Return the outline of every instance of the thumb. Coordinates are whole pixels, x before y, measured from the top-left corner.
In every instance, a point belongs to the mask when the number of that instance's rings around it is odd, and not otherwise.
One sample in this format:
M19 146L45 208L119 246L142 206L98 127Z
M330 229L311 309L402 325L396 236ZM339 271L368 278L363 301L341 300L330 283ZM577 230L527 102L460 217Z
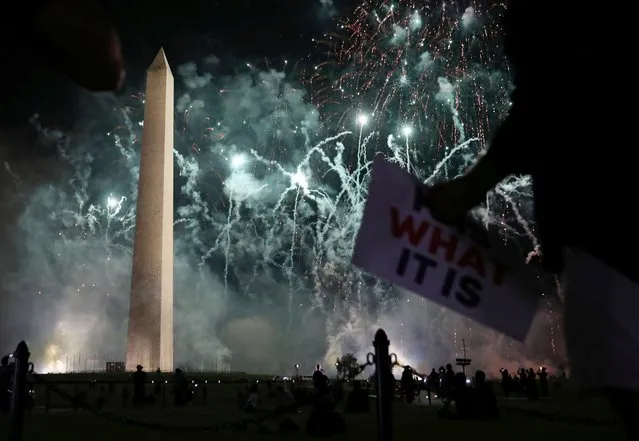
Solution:
M426 189L423 198L425 204L435 219L443 224L461 229L463 229L466 221L466 214L472 207L465 196L464 183L457 180L442 183Z

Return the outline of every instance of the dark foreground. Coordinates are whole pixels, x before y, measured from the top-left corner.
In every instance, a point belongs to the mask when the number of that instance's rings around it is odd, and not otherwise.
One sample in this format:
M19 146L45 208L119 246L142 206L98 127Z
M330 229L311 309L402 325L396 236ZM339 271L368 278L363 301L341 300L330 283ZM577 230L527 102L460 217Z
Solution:
M239 425L227 424L245 420L247 416L238 409L237 392L245 388L246 384L228 381L219 382L212 379L208 384L206 398L199 396L186 407L174 408L169 391L162 404L161 400L143 409L131 409L129 404L123 408L120 390L127 386L118 384L101 413L86 409L74 410L67 400L52 395L49 399L49 411L45 410L45 392L39 388L34 409L28 413L25 423L24 440L104 441L123 440L146 440L161 441L222 439L226 441L266 439L311 439L303 433L310 410L307 406L291 417L301 428L293 433L272 433L278 425L277 418ZM453 421L440 419L437 414L438 402L434 400L432 408L423 402L410 405L394 401L394 431L396 440L437 439L456 441L478 439L532 441L573 440L577 441L604 440L608 441L623 440L623 434L605 403L595 398L582 398L567 390L561 390L545 401L531 402L520 399L500 400L501 419L495 422ZM371 411L367 414L354 414L342 413L347 425L347 432L330 438L337 440L376 440L375 398L371 398ZM92 403L92 396L99 394L100 386L87 390L87 402ZM6 439L6 419L0 421L0 441ZM55 382L61 390L70 392L77 386Z

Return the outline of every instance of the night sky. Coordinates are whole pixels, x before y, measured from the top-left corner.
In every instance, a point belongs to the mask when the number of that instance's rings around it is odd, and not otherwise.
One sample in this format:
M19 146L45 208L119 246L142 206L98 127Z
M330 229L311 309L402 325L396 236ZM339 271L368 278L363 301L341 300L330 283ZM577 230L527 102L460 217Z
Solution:
M311 39L335 26L334 22L319 2L303 2L292 0L269 2L246 0L187 0L180 2L157 2L149 0L134 1L114 0L103 5L119 31L127 70L127 82L114 96L120 97L143 90L145 71L160 47L164 47L173 69L186 62L201 59L210 54L223 55L232 60L263 60L265 64L270 60L280 61L285 58L305 58L312 55L314 49ZM49 177L58 153L55 145L43 141L29 121L34 114L38 114L44 126L58 129L64 132L82 130L77 127L78 116L93 113L97 121L109 112L110 93L93 94L82 89L54 70L27 44L5 26L0 33L0 49L8 66L0 71L2 102L0 109L0 157L9 163L12 169L21 170L21 177L38 182ZM9 224L20 207L14 207L9 199L0 208L0 219ZM343 0L340 5L341 10L348 12L355 2L351 0ZM1 174L0 184L13 185L7 174ZM238 63L229 63L228 74L232 74ZM4 252L3 260L10 260Z
M51 240L40 240L27 232L27 238L17 240L14 229L25 209L25 201L39 189L55 186L72 178L72 172L61 158L57 143L43 135L43 131L52 130L91 143L84 136L96 127L108 127L116 103L144 90L145 71L162 46L175 75L179 65L214 54L229 62L219 70L221 75L234 75L237 67L249 61L267 66L271 63L280 64L285 59L307 60L315 50L311 39L335 27L335 8L329 14L319 1L307 2L288 0L269 2L246 0L223 0L219 1L187 0L179 2L134 1L116 0L102 4L119 32L128 80L122 89L114 93L91 93L74 84L66 77L52 69L33 48L8 27L0 27L0 49L6 61L0 71L2 100L0 111L0 183L3 189L3 200L0 206L0 243L4 244L0 257L0 270L4 286L0 303L0 343L12 345L15 337L30 338L38 323L39 309L48 309L41 300L21 302L19 291L29 299L28 288L9 294L7 284L17 276L24 261L22 257L32 246L55 254ZM32 264L45 266L52 262L37 262L33 259ZM349 12L348 2L342 2L342 10ZM38 128L33 123L33 115L38 115ZM96 150L98 157L106 152Z
M133 2L115 0L104 5L119 30L128 74L128 83L120 93L126 94L140 83L143 73L160 46L163 46L173 66L214 53L228 53L240 58L306 56L312 51L311 37L333 26L318 2L301 2L293 0L266 2L247 0L220 0L216 1L190 0L179 2L157 2L146 0ZM45 118L55 118L59 124L71 124L77 111L89 97L59 74L52 72L35 52L8 31L4 29L0 46L5 59L10 67L2 71L2 85L3 103L0 116L1 128L15 130L36 111ZM348 10L347 2L342 2L342 8Z
M133 164L127 164L114 139L140 130L140 92L144 91L145 71L162 46L176 78L176 110L186 100L194 105L200 98L210 107L199 113L178 111L176 147L191 163L176 180L176 197L187 212L175 235L191 242L176 250L176 296L183 304L176 308L176 341L186 342L183 350L207 356L227 346L239 367L254 366L251 351L267 350L259 369L272 369L296 351L316 360L333 351L357 351L370 344L365 314L387 320L387 327L403 328L404 322L416 324L407 331L395 331L400 348L412 348L432 360L455 349L457 332L474 333L491 363L500 363L503 353L520 351L486 333L472 331L468 322L437 309L417 309L397 300L397 293L385 284L364 278L372 286L360 300L349 297L350 240L316 238L322 249L336 259L317 264L312 246L317 206L301 197L286 197L281 213L272 209L293 178L274 169L267 174L248 149L282 163L283 171L294 170L308 146L302 143L298 126L310 128L314 143L341 130L356 129L356 113L372 109L378 91L388 105L368 130L382 130L374 148L388 146L388 135L413 123L412 154L427 175L463 132L482 140L471 147L476 152L507 107L509 78L503 67L500 46L491 42L501 34L490 7L477 16L485 29L475 27L476 16L466 0L445 9L436 2L425 2L423 35L430 48L402 51L390 20L380 33L347 37L372 55L369 61L353 57L354 79L348 100L335 100L320 128L315 123L318 113L305 84L299 88L300 70L328 58L312 39L335 31L341 16L354 20L355 0L325 1L186 0L176 3L114 0L104 5L119 32L128 76L124 88L114 93L89 93L55 71L8 27L0 27L0 47L5 59L2 69L0 119L0 185L3 189L0 207L0 274L3 282L0 303L0 344L12 344L16 338L26 338L40 355L49 344L64 346L61 351L119 350L125 327L130 259L128 251L118 253L121 240L86 232L74 216L86 217L91 204L104 204L110 192L123 197L131 194ZM230 224L228 193L253 187L271 189L235 208L241 219L226 250L209 256L200 246L212 247ZM190 91L180 67L201 62L211 54L220 60L206 87ZM210 127L209 116L225 122L230 138L217 138L194 153L192 147ZM198 176L197 197L201 195L213 219L198 218L193 196L181 190L190 172ZM351 237L355 220L348 205L329 231ZM317 167L310 175L331 196L341 181ZM454 173L461 173L473 155L463 153L448 161ZM236 151L249 158L248 173L228 166ZM461 110L467 132L459 131L451 112L453 102ZM354 159L359 136L347 140L346 162ZM268 243L268 263L260 247L266 230L277 240ZM130 127L123 127L122 108L135 107ZM402 2L402 11L411 24L415 5ZM322 313L308 307L321 290ZM393 54L400 53L412 65L404 71ZM68 162L84 155L94 157L90 164ZM85 173L81 196L74 173ZM85 342L68 339L64 331L87 337ZM385 62L379 63L378 46L389 51ZM260 231L251 228L253 219L265 219ZM279 71L285 69L287 79L276 87ZM281 267L292 254L290 275ZM386 89L382 82L393 75L394 87ZM321 283L308 276L319 267ZM287 240L300 241L293 254ZM358 97L360 88L372 84L368 93ZM287 108L283 117L272 102ZM296 338L281 346L282 335ZM403 89L411 93L411 100L404 100ZM434 318L422 327L424 315ZM229 84L234 94L221 93ZM299 224L309 235L297 234ZM369 5L359 11L370 12L375 6ZM136 152L136 139L127 147ZM227 276L228 261L235 265ZM334 85L336 77L323 76ZM128 200L124 210L135 209Z

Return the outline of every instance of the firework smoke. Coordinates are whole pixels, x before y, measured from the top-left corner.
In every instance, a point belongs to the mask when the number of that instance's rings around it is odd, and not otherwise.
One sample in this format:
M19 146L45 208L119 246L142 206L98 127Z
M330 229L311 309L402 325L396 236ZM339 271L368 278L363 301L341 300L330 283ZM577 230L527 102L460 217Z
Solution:
M505 359L523 361L522 348L444 309L398 290L351 267L350 259L366 196L372 157L380 152L430 183L461 174L484 147L491 129L507 111L509 83L500 53L486 52L493 39L492 16L475 10L430 12L399 1L393 9L385 4L378 11L368 6L357 10L354 21L345 25L349 35L333 48L331 63L319 66L301 84L281 71L244 66L233 76L221 76L216 56L176 69L176 200L175 245L176 362L206 368L229 362L234 369L288 374L296 362L310 370L318 360L332 362L346 351L362 357L370 350L374 328L384 326L401 361L428 367L445 363L459 353L462 338L478 365L491 369L502 367ZM121 359L124 352L139 155L143 96L134 95L117 103L105 122L67 135L40 129L43 139L58 146L61 172L54 178L20 194L24 203L13 235L18 249L15 272L3 282L14 306L28 307L35 319L28 334L38 359L60 364L65 354L83 352L100 361ZM505 238L524 236L534 248L534 229L529 223L529 185L525 178L512 178L500 186L477 213L486 224L499 227ZM326 90L326 79L337 85Z

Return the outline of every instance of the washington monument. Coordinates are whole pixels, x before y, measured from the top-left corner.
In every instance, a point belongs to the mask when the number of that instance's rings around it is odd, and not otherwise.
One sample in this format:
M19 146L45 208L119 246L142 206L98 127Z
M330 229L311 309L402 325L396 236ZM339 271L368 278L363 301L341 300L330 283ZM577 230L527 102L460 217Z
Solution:
M173 371L173 340L174 336L173 319L173 194L174 190L173 173L174 111L174 79L163 50L161 49L147 71L143 127L132 272L126 360L126 369L133 371L139 363L149 372L159 368L165 372Z

